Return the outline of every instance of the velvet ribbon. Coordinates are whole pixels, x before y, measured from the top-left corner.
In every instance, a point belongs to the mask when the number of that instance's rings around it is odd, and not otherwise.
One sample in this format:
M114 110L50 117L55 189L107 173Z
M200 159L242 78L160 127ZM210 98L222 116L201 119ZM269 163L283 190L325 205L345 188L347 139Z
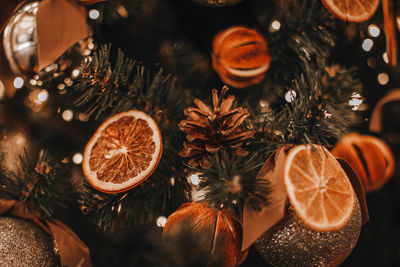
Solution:
M62 266L81 267L91 267L90 251L87 247L72 230L60 221L51 219L41 219L38 211L30 209L23 203L13 200L0 199L0 215L9 215L31 221L53 237L57 247Z

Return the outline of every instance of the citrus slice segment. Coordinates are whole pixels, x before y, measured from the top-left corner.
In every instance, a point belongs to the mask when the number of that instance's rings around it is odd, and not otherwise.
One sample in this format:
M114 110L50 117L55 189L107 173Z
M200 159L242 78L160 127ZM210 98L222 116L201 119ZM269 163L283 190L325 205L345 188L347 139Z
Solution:
M91 185L98 190L109 193L116 193L125 191L139 184L148 178L156 168L161 157L162 151L162 138L158 127L154 120L148 115L140 111L132 110L115 115L108 119L99 127L86 145L83 158L83 171L86 178Z
M322 2L329 11L334 15L340 19L345 21L352 22L363 22L371 18L376 12L379 5L379 0L322 0Z
M297 214L307 226L316 231L333 231L342 228L351 218L355 202L355 194L351 184L346 174L332 154L328 150L322 146L316 145L300 145L290 150L287 156L284 167L284 181L289 199Z

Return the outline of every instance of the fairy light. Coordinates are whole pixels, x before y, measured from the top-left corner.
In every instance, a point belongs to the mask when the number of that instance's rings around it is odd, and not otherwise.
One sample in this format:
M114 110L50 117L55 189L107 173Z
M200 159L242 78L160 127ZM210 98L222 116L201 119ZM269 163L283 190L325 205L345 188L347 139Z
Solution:
M48 92L46 90L42 90L38 95L37 97L39 101L43 102L47 101L48 97Z
M100 12L96 9L92 9L89 11L89 15L90 19L95 20L97 20L100 16Z
M388 59L387 52L384 52L382 56L383 59L386 64L388 64Z
M294 90L290 90L286 92L284 96L284 97L287 102L291 102L295 99L297 95L295 91Z
M80 73L79 69L74 69L72 72L71 76L73 77L71 78L77 78L78 77Z
M351 97L351 99L350 99L348 104L351 106L352 106L352 110L358 110L359 106L363 103L363 99L361 95L359 93L355 92L354 92Z
M77 153L73 155L72 159L73 163L78 165L82 163L83 159L83 157L81 153Z
M279 31L281 26L281 24L278 20L274 20L273 22L272 20L271 27L272 31Z
M175 184L175 179L176 178L172 177L171 176L170 181L171 186L174 186Z
M18 89L22 88L24 84L24 80L20 77L16 77L14 80L14 84L13 82L15 88Z
M28 82L32 85L35 86L37 84L37 80L33 79L32 79Z
M368 38L364 40L362 44L362 49L367 52L368 52L372 49L373 45L373 41L370 39Z
M374 24L370 24L372 25L369 25L368 30L368 32L371 37L375 37L375 38L379 36L380 34L380 30L378 26Z
M164 216L159 216L156 220L156 225L161 228L163 228L165 225L167 221L167 218Z
M64 79L64 83L68 86L71 86L73 83L71 78L68 77Z
M200 184L199 183L199 176L197 174L193 174L190 176L190 180L191 184L196 185Z
M3 97L5 96L5 88L4 84L0 79L0 100L4 98Z
M57 89L62 90L64 90L66 86L64 85L66 84L61 83L57 85Z
M43 85L43 81L39 80L37 82L37 86L42 86Z
M68 122L72 120L73 118L73 111L69 109L65 110L62 114L62 118L66 121Z
M79 113L78 116L78 120L83 121L88 121L89 117L87 114L83 113Z
M377 77L378 83L381 85L385 85L389 82L389 78L388 74L384 73L379 73Z

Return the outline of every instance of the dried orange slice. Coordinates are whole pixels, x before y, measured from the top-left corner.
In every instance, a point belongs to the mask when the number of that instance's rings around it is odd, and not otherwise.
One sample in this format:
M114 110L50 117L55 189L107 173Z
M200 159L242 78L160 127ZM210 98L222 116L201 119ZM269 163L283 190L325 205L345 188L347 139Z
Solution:
M139 184L148 178L156 168L161 157L162 151L162 138L158 127L154 120L148 115L140 111L134 110L117 114L106 120L96 131L87 144L84 152L83 161L83 171L86 178L93 187L101 191L109 193L116 193L125 191Z
M300 145L290 150L285 161L284 172L284 181L289 199L297 214L307 226L316 231L333 231L342 228L350 219L352 215L355 202L355 194L351 184L347 176L335 158L327 149L322 146L316 145Z
M334 15L340 19L345 21L352 22L363 22L371 18L376 12L379 5L379 0L322 0L322 2L329 11Z

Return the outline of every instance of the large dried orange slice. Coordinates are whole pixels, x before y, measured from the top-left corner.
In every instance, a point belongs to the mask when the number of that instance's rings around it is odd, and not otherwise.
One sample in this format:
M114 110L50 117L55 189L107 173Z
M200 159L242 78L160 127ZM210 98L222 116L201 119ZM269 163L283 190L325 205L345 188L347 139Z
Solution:
M322 2L329 11L334 15L340 19L345 21L352 22L363 22L371 18L376 12L379 5L379 0L322 0Z
M285 161L284 172L284 181L289 199L297 214L307 226L316 231L333 231L342 228L350 219L352 215L355 202L355 194L351 184L345 172L332 154L327 149L322 146L316 145L300 145L290 150Z
M160 159L162 152L162 138L158 127L154 120L148 115L140 111L134 110L130 110L113 116L104 122L96 131L86 146L83 158L83 171L86 178L93 187L104 192L115 193L125 191L139 184L148 178L156 168Z

